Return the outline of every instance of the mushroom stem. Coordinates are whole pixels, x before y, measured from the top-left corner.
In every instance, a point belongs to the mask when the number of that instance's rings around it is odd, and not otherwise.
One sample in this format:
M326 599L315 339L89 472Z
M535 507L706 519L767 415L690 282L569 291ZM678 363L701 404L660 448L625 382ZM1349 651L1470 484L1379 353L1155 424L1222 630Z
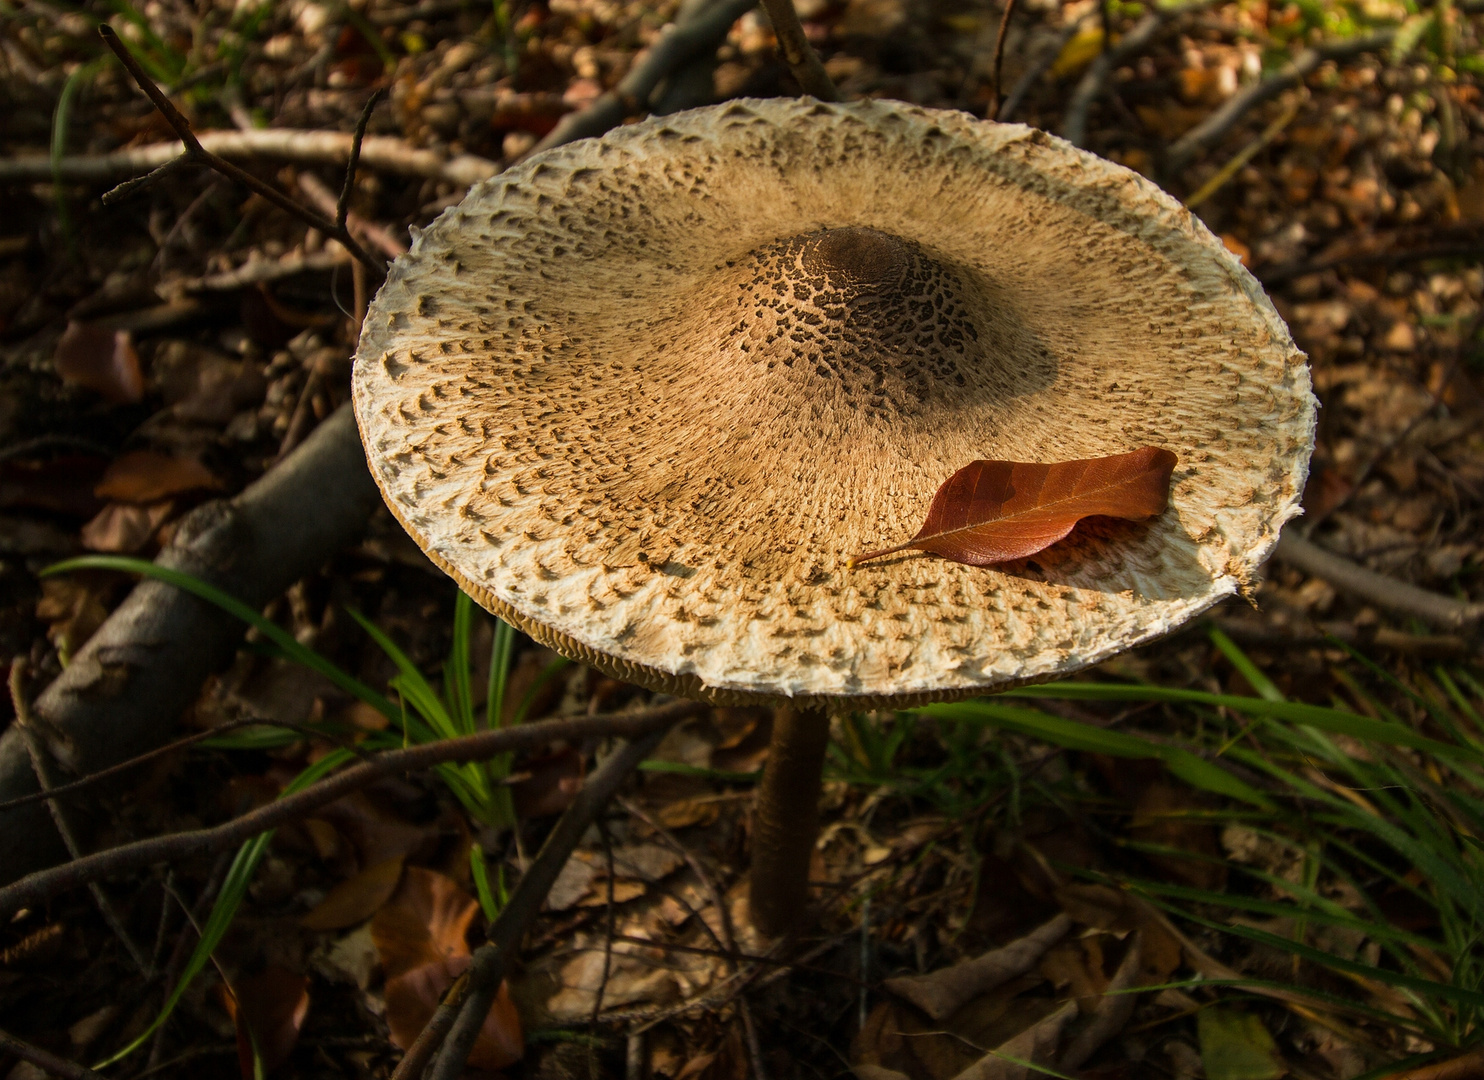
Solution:
M757 931L771 938L785 933L799 920L807 899L809 867L819 829L819 804L823 766L829 732L828 716L823 710L783 705L776 710L768 758L757 794L753 820L750 883L750 918Z

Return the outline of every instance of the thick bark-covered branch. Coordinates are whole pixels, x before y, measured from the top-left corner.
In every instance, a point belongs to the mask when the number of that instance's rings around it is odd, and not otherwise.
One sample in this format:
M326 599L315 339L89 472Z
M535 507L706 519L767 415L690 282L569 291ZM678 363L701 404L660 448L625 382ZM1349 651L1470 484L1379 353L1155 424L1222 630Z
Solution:
M206 677L227 664L243 637L244 624L215 607L158 581L142 581L33 704L37 730L53 755L75 775L95 772L126 760L169 739L181 712L193 701ZM187 517L157 563L194 574L259 608L358 536L381 499L366 467L353 416L347 406L326 420L292 455L233 499L205 504ZM65 856L45 806L34 804L0 813L0 884ZM16 729L0 735L0 802L38 790L27 750Z

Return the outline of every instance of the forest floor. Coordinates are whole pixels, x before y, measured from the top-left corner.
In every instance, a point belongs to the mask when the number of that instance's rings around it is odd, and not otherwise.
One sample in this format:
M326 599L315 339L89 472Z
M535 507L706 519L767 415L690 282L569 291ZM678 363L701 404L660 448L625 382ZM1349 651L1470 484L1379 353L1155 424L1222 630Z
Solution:
M1484 985L1478 909L1439 894L1432 863L1357 832L1316 799L1333 792L1376 817L1436 812L1446 865L1477 873L1471 831L1435 799L1393 799L1344 783L1228 705L1044 700L1039 715L1288 761L1316 787L1265 817L1185 783L1153 758L1130 760L993 726L870 715L837 722L816 871L818 918L774 952L716 909L741 902L751 794L772 721L766 709L716 709L678 729L563 871L491 1021L484 1065L527 1077L889 1077L947 1080L1025 1032L1046 1034L1068 1000L1104 1025L1080 1061L1062 1034L1058 1076L1350 1079L1396 1063L1451 1058L1473 1045ZM613 0L356 2L0 0L0 656L25 658L28 696L58 674L132 585L127 575L95 570L42 580L44 566L89 551L153 557L186 511L257 479L347 398L357 280L344 249L208 170L181 170L112 206L99 195L128 172L89 183L4 173L7 161L82 158L170 140L169 129L98 40L97 22L111 21L202 132L260 128L350 132L373 87L389 88L369 132L494 172L619 81L675 14L675 5ZM1310 362L1323 410L1300 533L1382 575L1453 597L1484 599L1484 371L1476 335L1484 309L1484 128L1477 28L1460 3L1199 3L1169 13L1134 47L1146 10L1114 0L1106 17L1118 49L1095 84L1105 27L1095 4L1024 0L1010 22L1003 81L1017 121L1055 132L1084 123L1086 148L1149 175L1195 211L1266 286ZM470 866L489 866L491 909L591 766L596 747L581 743L513 762L515 830L474 821L434 775L392 779L278 831L216 953L165 1024L107 1073L129 1077L254 1075L241 1030L281 1075L386 1077L444 985L409 989L407 955L458 960L485 920ZM1473 746L1479 701L1476 637L1414 622L1275 560L1253 598L1091 673L1093 679L1327 705ZM203 919L227 869L208 855L107 884L142 966L81 890L0 925L0 1028L70 1059L95 1063L149 1032L196 941L180 905ZM382 511L360 542L293 586L267 614L377 690L398 672L346 612L363 612L437 685L453 640L456 589ZM985 113L999 9L973 0L801 0L803 25L842 93ZM95 847L217 821L272 798L327 745L300 740L191 748L163 760L112 801ZM387 723L313 672L257 650L212 680L184 721L190 730L248 718L372 731ZM391 256L467 187L387 159L362 167L351 203L365 244ZM502 699L507 717L576 716L646 696L520 640ZM1018 939L1062 911L1073 929L1022 970L934 1018L888 978L932 973ZM691 102L797 93L760 11L738 19ZM1185 155L1169 147L1310 44L1320 62ZM334 198L343 170L262 151L249 167L300 199ZM480 614L470 629L471 681L482 699L496 628ZM1447 768L1418 749L1394 767L1447 787ZM1367 768L1384 757L1341 733L1334 743ZM41 1075L0 1049L0 1077ZM1391 35L1380 49L1345 48L1379 28ZM1018 1075L1004 1058L973 1076Z

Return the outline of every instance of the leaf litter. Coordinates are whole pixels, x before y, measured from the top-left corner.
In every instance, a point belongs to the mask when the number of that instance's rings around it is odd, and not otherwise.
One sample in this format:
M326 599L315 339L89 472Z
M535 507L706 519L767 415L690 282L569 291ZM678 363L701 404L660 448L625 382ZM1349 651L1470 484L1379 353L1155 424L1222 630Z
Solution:
M906 1076L951 1079L1079 1002L1049 1063L1070 1076L1212 1075L1199 1018L1214 1009L1244 1017L1246 1045L1260 1044L1255 1018L1292 1075L1344 1080L1415 1050L1460 1059L1411 1069L1413 1079L1472 1076L1478 1055L1334 1009L1317 1025L1274 991L1221 990L1222 980L1251 976L1416 1016L1404 993L1326 974L1310 962L1154 909L1127 888L1076 880L1073 869L1280 904L1305 891L1357 912L1365 904L1287 839L1240 837L1241 862L1210 846L1214 808L1160 768L1125 787L1095 754L1048 752L1023 736L985 736L933 723L907 741L889 785L840 768L826 794L835 828L819 852L822 952L789 971L761 967L747 987L775 1077L800 1067L834 1072L853 1037L873 1053L895 1040ZM1271 291L1312 364L1325 409L1307 510L1318 540L1374 569L1438 591L1477 591L1484 464L1475 358L1464 334L1484 297L1484 276L1472 263L1404 259L1405 247L1478 226L1478 94L1466 63L1441 69L1417 52L1404 65L1358 57L1309 81L1292 122L1199 210L1260 276L1286 264L1363 255L1384 259L1298 275ZM125 331L103 322L135 312L76 314L74 302L118 294L118 267L158 264L161 296L184 280L309 252L317 240L200 179L162 185L139 205L178 227L167 241L75 196L72 221L90 238L64 273L47 203L18 188L3 264L0 446L59 431L100 441L106 453L70 465L63 445L0 460L0 504L10 521L51 528L27 559L71 553L102 506L92 489L104 464L137 449L211 464L220 484L129 502L86 534L109 548L149 551L194 498L238 490L274 460L295 416L318 419L344 398L343 377L309 379L327 356L344 366L354 340L334 301L348 284L313 274L236 292L203 324ZM618 933L665 944L613 942L603 1021L586 1027L603 971L609 878L596 842L578 852L585 884L571 904L547 913L524 951L510 999L534 1027L553 1024L547 1001L571 988L569 1024L528 1047L524 1075L621 1075L625 1032L693 999L705 1004L658 1022L642 1038L652 1076L708 1080L744 1075L749 1064L716 942L720 916L688 869L614 879ZM351 916L374 906L390 875L379 861L442 874L467 896L468 836L448 824L436 787L413 787L281 832L225 949L244 971L313 971L304 1031L340 1075L386 1075L384 979L369 924L309 933L296 922L350 881ZM402 6L373 1L365 15L393 56L400 99L387 131L500 159L560 116L563 93L613 86L666 13L630 4L559 0L518 18L522 87L488 113L488 89L515 76L482 8L382 24ZM1187 130L1294 42L1334 29L1311 20L1351 10L1215 5L1121 69L1094 125L1095 151L1152 174L1160 139ZM986 100L982 65L963 54L997 12L964 12L851 0L805 17L845 91L977 110ZM361 548L310 579L272 614L380 688L388 673L346 633L340 601L384 615L427 672L435 669L446 587L383 515ZM62 902L0 931L0 1002L15 1029L60 1050L72 1043L65 1029L137 987L87 905ZM1333 672L1350 661L1324 635L1424 649L1436 645L1335 589L1278 564L1257 592L1260 614L1230 609L1283 692L1317 702L1350 693ZM748 775L764 760L767 716L714 723L676 760L702 775L647 773L635 796L697 855L735 906L747 828ZM384 64L369 43L328 81L295 75L340 38L341 21L286 8L268 10L243 67L245 95L261 80L278 96L249 101L281 126L344 126ZM271 775L262 798L325 746L302 742L266 750L192 753L143 782L99 841L198 825L242 774ZM7 554L0 631L9 655L33 649L55 673L122 593L107 586L46 592ZM1070 89L1102 52L1103 29L1073 4L1013 18L1007 83L1044 53L1054 67L1031 85L1018 118L1053 131ZM90 33L22 5L2 60L19 144L45 152L49 130L26 136L26 116L47 117L59 78L90 60ZM881 988L884 978L935 973L1011 945L1062 910L1074 926L1032 969L960 1005L956 1035ZM1246 693L1210 649L1187 635L1102 669L1107 678ZM734 28L714 77L718 92L788 93L765 21L749 15ZM458 192L370 175L355 196L357 214L420 227ZM244 683L233 715L340 722L348 710L323 688ZM1099 710L1081 719L1177 738L1222 716L1159 705ZM101 82L95 110L72 126L70 149L109 149L141 134ZM1243 924L1366 959L1377 938L1249 912ZM150 7L164 41L211 41L233 22L229 4L201 14L170 2ZM640 698L586 673L540 691L528 715ZM199 995L200 1017L177 1013L165 1042L173 1055L233 1039L213 996ZM1427 878L1401 874L1378 902L1397 927L1431 934L1438 916L1418 900ZM1172 183L1175 195L1196 191L1272 119L1255 109L1248 127ZM1128 1020L1085 1063L1071 1065L1081 1035L1129 1008ZM1409 682L1433 678L1430 656L1407 651L1378 654ZM522 857L500 834L478 838L513 881ZM136 932L154 934L156 883L139 881ZM512 681L533 685L549 658L525 646ZM1460 62L1476 47L1471 15L1449 15ZM1399 693L1381 703L1418 728L1435 722ZM211 867L179 866L177 889L206 891ZM1111 995L1134 967L1138 987L1199 980L1205 984ZM1226 730L1237 751L1265 737L1259 725ZM616 852L653 836L618 820ZM1140 17L1125 7L1110 13L1116 35ZM874 1044L858 1025L862 981ZM284 1069L308 1070L304 1039ZM91 1036L103 1047L133 1020ZM198 104L207 121L216 107L208 85ZM332 1042L365 1034L369 1050ZM594 1050L563 1038L608 1039Z

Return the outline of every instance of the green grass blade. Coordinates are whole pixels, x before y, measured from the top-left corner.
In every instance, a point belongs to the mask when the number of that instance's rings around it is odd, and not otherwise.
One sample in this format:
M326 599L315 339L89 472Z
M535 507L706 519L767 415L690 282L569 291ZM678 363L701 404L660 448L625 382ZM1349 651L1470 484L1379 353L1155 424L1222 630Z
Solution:
M485 716L486 728L501 727L514 649L516 642L516 631L509 624L497 618L493 637Z
M1264 701L1281 702L1287 700L1277 687L1237 645L1232 639L1218 628L1212 626L1208 632L1209 638L1253 688Z
M1162 760L1172 774L1199 789L1234 798L1262 808L1273 807L1268 797L1219 766L1183 749L1158 743L1135 736L1069 720L1039 711L986 700L930 705L914 711L919 715L963 722L987 723L1002 729L1034 737L1064 748L1128 758L1153 758Z
M281 650L286 657L322 675L339 688L376 709L395 723L401 723L401 711L385 697L301 643L288 632L235 598L195 576L139 559L109 555L92 555L66 560L46 568L40 576L45 577L83 569L100 569L134 573L171 585L214 605L251 626Z
M474 604L473 600L460 589L457 594L450 655L445 665L445 687L448 700L448 711L457 723L462 734L471 734L475 731L470 672L470 641Z
M243 844L229 869L217 899L202 931L200 939L160 1012L143 1032L125 1047L94 1067L102 1068L118 1062L144 1045L173 1012L189 986L205 967L234 919L258 866L266 852L275 830L267 830ZM348 750L336 750L304 770L280 793L279 798L294 794L355 758Z
M497 901L490 884L486 859L482 846L474 842L470 848L470 868L480 906L487 920L492 922L498 917L501 906Z
M1484 754L1471 748L1459 747L1426 737L1401 724L1389 723L1328 707L1159 686L1084 682L1064 682L1040 686L1011 689L998 696L1006 698L1049 699L1116 702L1157 702L1225 707L1240 714L1307 725L1321 730L1387 745L1405 746L1448 760L1484 761Z
M358 611L348 608L348 612L351 616L393 662L400 674L393 680L393 685L410 705L417 710L438 738L456 738L459 733L442 700L427 680L407 656L383 631Z

